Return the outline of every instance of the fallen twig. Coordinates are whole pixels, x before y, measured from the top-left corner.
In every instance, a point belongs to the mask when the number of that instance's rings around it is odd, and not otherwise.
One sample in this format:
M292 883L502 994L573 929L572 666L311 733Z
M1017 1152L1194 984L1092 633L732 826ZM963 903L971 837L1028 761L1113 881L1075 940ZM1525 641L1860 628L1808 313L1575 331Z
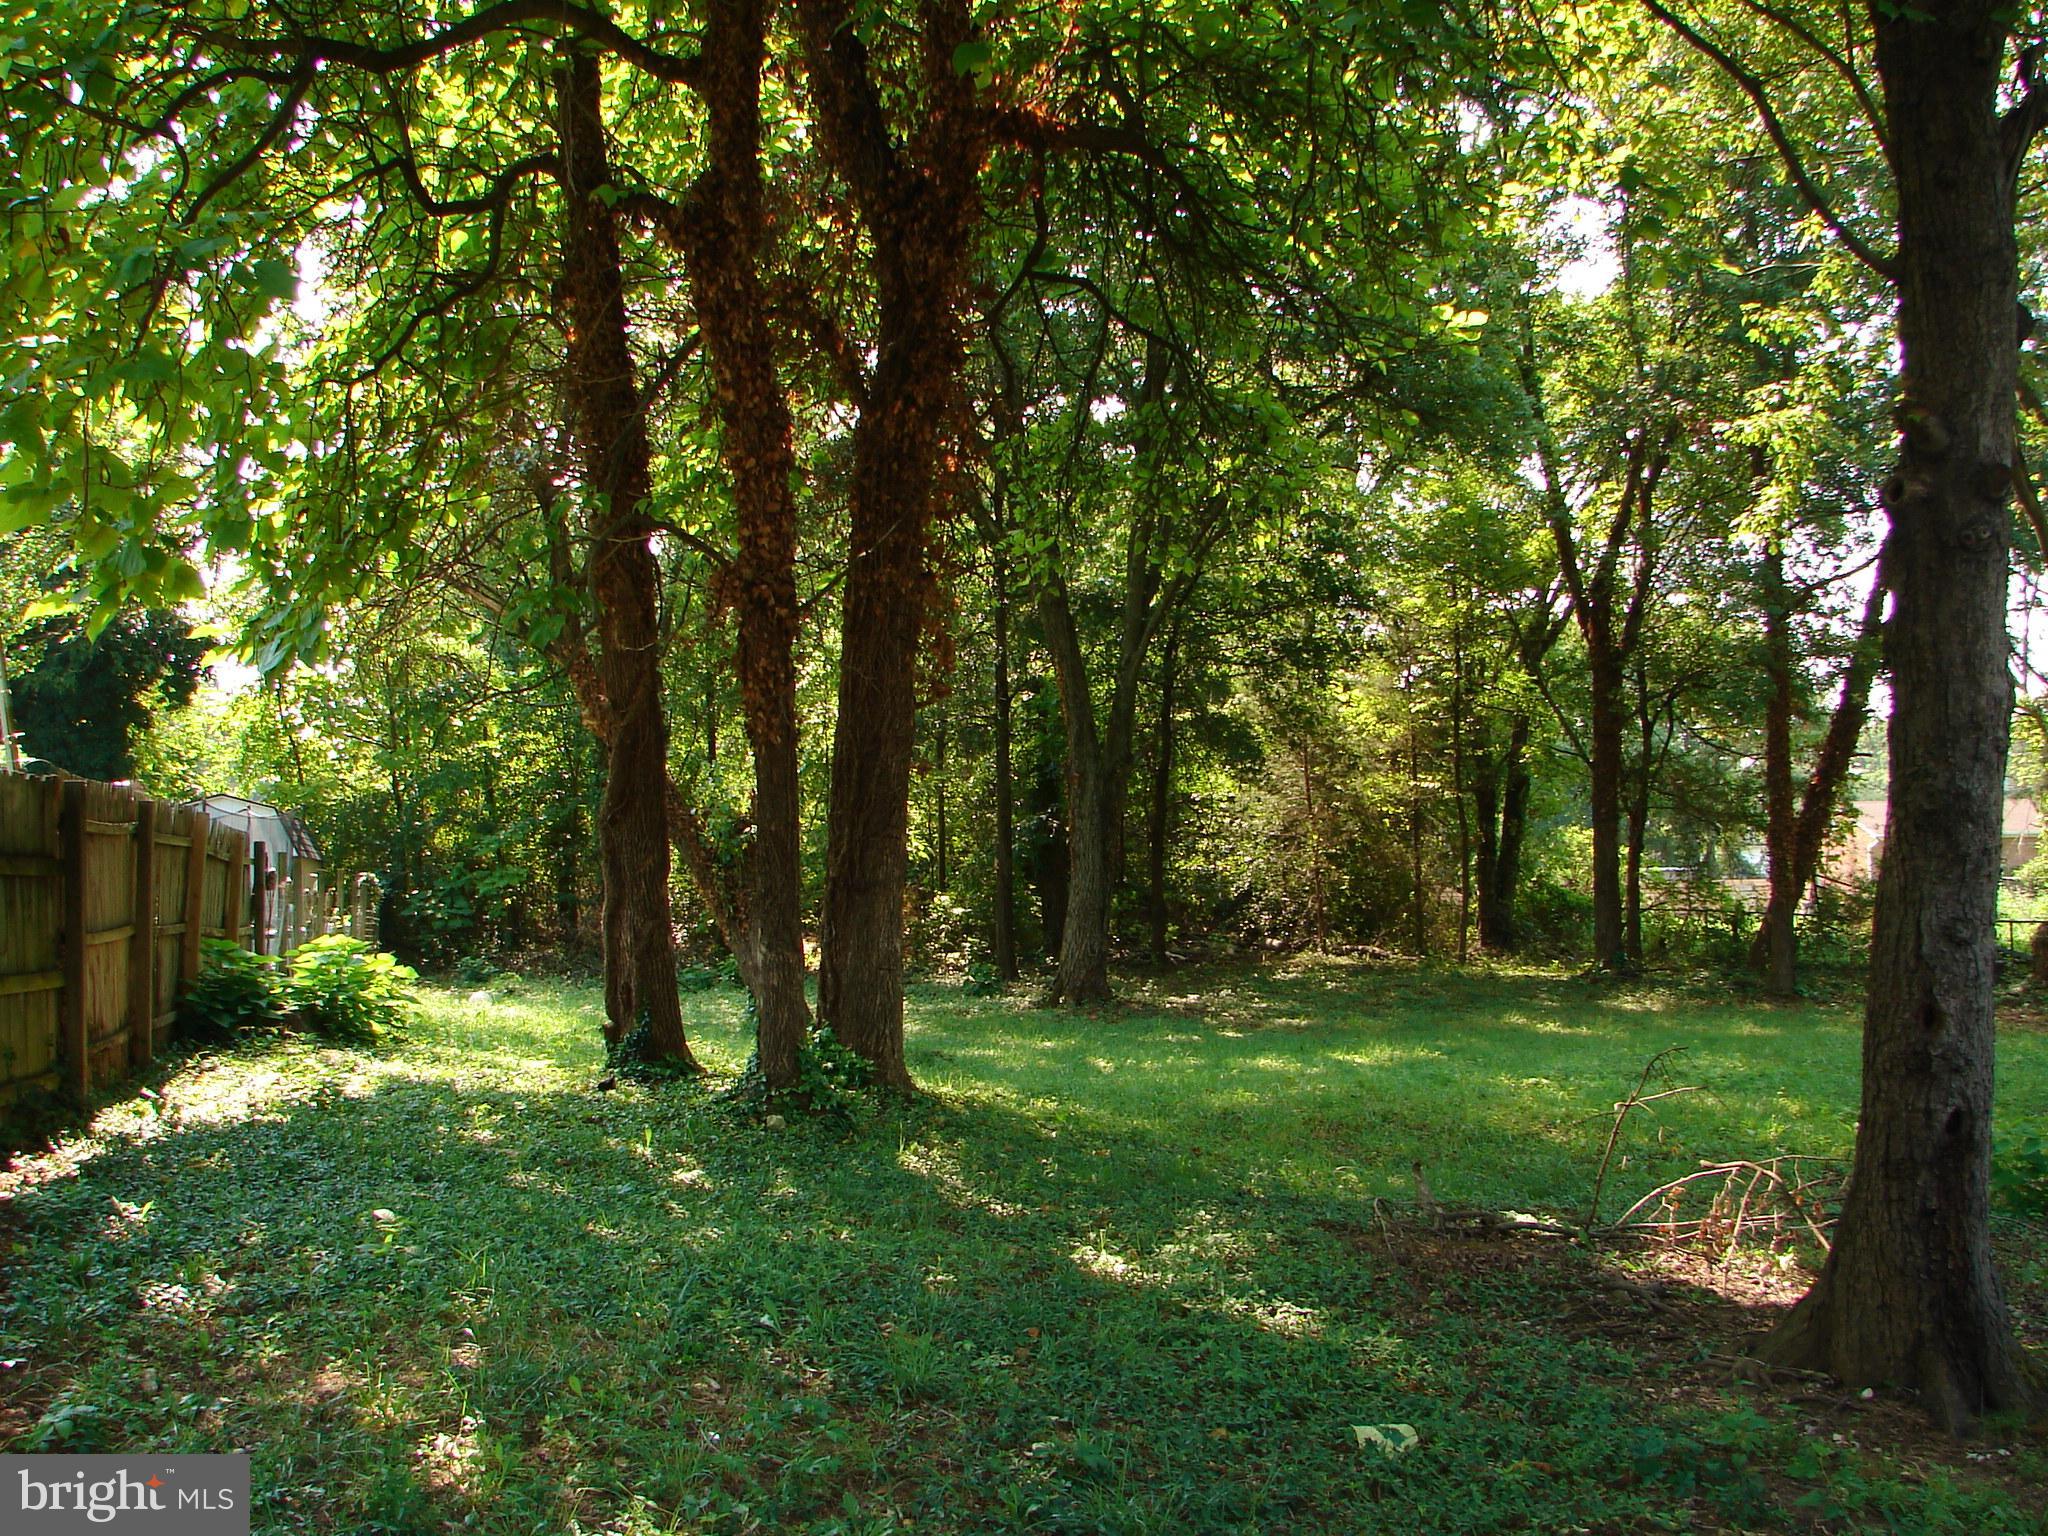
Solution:
M1758 1161L1745 1159L1703 1163L1699 1169L1660 1184L1641 1197L1616 1220L1596 1230L1596 1236L1654 1232L1671 1240L1725 1235L1724 1264L1731 1260L1745 1231L1782 1230L1796 1219L1825 1252L1830 1246L1826 1230L1833 1222L1816 1219L1815 1211L1821 1203L1820 1179L1806 1172L1808 1165L1839 1166L1839 1160L1792 1154ZM1706 1215L1686 1222L1677 1218L1678 1197L1692 1185L1711 1182L1717 1189ZM1637 1220L1640 1213L1661 1203L1668 1212L1662 1220ZM1739 1200L1735 1192L1738 1182L1744 1184ZM1723 1214L1733 1208L1732 1221Z
M1654 1054L1644 1065L1634 1088L1627 1097L1614 1106L1612 1124L1597 1172L1585 1228L1589 1231L1598 1226L1600 1201L1622 1130L1629 1114L1641 1105L1678 1093L1694 1091L1697 1085L1665 1089L1646 1096L1643 1091L1654 1075L1665 1069L1665 1063L1674 1056L1683 1053L1687 1048L1681 1045L1667 1048Z

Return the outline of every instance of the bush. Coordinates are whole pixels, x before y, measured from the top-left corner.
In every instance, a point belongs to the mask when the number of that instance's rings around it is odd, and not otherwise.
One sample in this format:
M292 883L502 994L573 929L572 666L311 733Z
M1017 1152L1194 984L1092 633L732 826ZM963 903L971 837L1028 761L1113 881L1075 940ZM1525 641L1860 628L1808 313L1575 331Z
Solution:
M607 1045L605 1066L608 1074L616 1078L652 1083L674 1080L692 1075L674 1059L654 1056L652 1019L649 1010L642 1008L636 1015L635 1024L620 1037Z
M416 972L362 941L331 934L308 942L289 955L282 991L285 1004L297 1013L302 1026L327 1039L366 1043L402 1025L410 1009Z
M200 972L176 1010L178 1027L189 1038L220 1041L243 1031L278 1023L284 1008L276 962L223 939L202 940Z
M2003 1207L2020 1216L2036 1220L2048 1218L2048 1147L2038 1135L2025 1134L2008 1139L2000 1138L1994 1153L1991 1181L1994 1199Z
M798 1048L797 1078L783 1094L770 1093L756 1053L750 1056L738 1080L720 1095L721 1101L732 1111L748 1115L787 1110L844 1118L849 1114L857 1096L872 1085L872 1065L824 1027L813 1025ZM745 1008L751 1025L753 1006L750 998Z
M736 959L730 955L722 955L707 964L690 966L679 969L677 979L679 993L686 994L739 985L740 979Z

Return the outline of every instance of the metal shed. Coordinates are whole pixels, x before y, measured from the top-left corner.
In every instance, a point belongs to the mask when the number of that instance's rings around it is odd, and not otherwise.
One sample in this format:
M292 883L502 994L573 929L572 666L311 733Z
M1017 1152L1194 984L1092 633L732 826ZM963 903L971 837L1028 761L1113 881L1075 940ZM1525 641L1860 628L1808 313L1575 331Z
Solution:
M252 945L259 953L282 954L311 938L330 932L335 914L335 895L322 873L322 851L301 820L275 806L243 796L216 794L189 803L214 821L241 829L248 837L253 875L250 902Z

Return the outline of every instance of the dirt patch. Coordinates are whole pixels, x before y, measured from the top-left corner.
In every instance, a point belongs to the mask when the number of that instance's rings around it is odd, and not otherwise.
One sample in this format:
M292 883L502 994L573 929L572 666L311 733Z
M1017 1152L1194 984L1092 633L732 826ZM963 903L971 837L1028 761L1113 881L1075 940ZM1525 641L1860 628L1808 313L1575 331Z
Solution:
M1414 1323L1426 1327L1431 1316L1469 1306L1507 1280L1539 1303L1566 1337L1597 1338L1637 1359L1643 1396L1664 1406L1714 1413L1767 1401L1793 1409L1806 1433L1881 1457L1909 1480L1941 1467L1957 1478L1999 1486L2023 1506L2039 1500L2040 1487L2021 1471L2048 1442L2048 1420L1960 1441L1933 1427L1910 1393L1851 1390L1819 1373L1772 1368L1753 1358L1761 1339L1814 1282L1814 1272L1790 1256L1759 1247L1724 1251L1645 1237L1591 1244L1550 1233L1507 1227L1446 1230L1415 1221L1392 1221L1370 1228L1328 1221L1317 1224L1408 1280ZM2039 1317L2046 1297L2016 1296L2020 1317ZM2022 1327L2023 1337L2037 1348L2046 1343L2039 1328Z

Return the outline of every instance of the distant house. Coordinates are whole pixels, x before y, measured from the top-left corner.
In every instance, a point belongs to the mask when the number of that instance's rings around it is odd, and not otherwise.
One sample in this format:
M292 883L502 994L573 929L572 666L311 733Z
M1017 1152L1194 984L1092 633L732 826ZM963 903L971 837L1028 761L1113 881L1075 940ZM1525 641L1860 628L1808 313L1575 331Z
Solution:
M1881 798L1855 801L1853 823L1830 844L1825 861L1826 877L1847 884L1874 881L1882 852L1887 820L1887 805ZM2038 805L2029 797L2009 796L2005 799L2001 840L2001 872L2011 876L2034 859L2040 848L2042 819Z

